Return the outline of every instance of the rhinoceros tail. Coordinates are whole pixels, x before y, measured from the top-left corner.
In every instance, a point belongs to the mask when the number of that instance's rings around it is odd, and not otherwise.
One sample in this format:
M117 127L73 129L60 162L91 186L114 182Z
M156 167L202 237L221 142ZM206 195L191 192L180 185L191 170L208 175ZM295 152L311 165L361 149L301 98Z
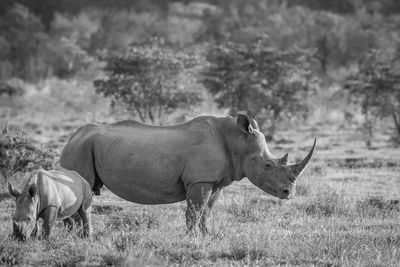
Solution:
M92 145L92 164L94 171L94 175L95 179L94 184L92 190L93 191L95 195L100 195L100 191L102 186L103 186L103 183L100 178L98 174L98 172L96 166L96 162L94 154L94 148Z

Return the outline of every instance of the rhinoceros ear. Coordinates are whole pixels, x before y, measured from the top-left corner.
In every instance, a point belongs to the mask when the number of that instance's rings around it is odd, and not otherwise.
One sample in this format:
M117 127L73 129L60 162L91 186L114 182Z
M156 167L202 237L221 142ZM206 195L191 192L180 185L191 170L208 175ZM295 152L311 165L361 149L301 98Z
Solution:
M238 114L237 119L237 125L239 128L241 130L247 134L252 134L254 133L254 129L252 125L251 124L250 119L247 115L243 114Z
M260 129L256 120L254 119L251 120L251 121L254 128L256 129Z
M14 190L10 182L8 182L8 188L10 195L11 195L16 198L21 194L16 190Z
M32 184L30 187L28 193L29 191L29 194L32 198L35 197L37 192L37 188L35 184Z

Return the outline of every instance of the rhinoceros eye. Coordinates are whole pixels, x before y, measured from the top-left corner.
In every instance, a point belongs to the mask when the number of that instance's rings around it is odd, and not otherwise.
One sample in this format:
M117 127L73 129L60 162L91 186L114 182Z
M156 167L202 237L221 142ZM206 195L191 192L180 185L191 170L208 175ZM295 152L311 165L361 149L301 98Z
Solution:
M270 168L275 166L273 162L272 161L268 161L265 163L265 167Z

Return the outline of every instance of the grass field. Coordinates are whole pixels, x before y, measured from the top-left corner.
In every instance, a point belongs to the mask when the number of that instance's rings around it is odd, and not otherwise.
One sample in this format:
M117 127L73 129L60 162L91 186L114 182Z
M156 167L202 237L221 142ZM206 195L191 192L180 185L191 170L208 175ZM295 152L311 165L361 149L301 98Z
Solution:
M104 188L100 196L94 197L93 222L93 240L81 240L75 232L67 233L60 221L49 241L35 240L23 243L13 240L10 235L12 230L11 215L15 204L4 190L0 193L0 265L34 265L39 266L56 265L60 266L93 265L159 266L168 265L222 265L231 266L254 265L259 266L274 265L366 266L397 266L400 260L400 149L388 146L388 136L382 134L377 137L372 148L367 149L355 129L324 125L316 127L305 127L295 130L281 131L276 142L270 144L270 148L278 157L288 150L291 161L302 158L309 148L314 137L318 137L318 146L311 164L299 181L296 198L288 201L283 201L268 195L249 183L246 179L227 188L216 206L209 224L212 234L206 237L185 236L184 203L168 205L148 206L126 202ZM48 137L62 140L63 131L58 132L50 127ZM41 135L47 136L45 130L37 133L39 140ZM68 127L67 133L73 132L74 127Z
M188 0L84 1L70 0L46 1L0 0L0 266L348 266L400 266L400 30L400 0L342 0L328 1L288 0L222 1ZM56 167L63 147L73 132L88 122L107 123L141 117L162 125L182 123L200 115L223 116L238 111L256 116L267 137L275 136L268 146L277 158L289 153L289 164L304 158L317 138L316 150L307 168L297 182L296 196L290 200L282 200L267 194L244 179L226 188L216 204L208 225L210 235L201 237L186 234L185 212L186 203L146 206L125 201L103 187L100 196L94 196L92 215L93 232L91 240L81 239L79 230L69 231L58 221L49 240L37 239L20 242L12 238L12 220L15 204L7 189L7 181L20 190L34 169Z

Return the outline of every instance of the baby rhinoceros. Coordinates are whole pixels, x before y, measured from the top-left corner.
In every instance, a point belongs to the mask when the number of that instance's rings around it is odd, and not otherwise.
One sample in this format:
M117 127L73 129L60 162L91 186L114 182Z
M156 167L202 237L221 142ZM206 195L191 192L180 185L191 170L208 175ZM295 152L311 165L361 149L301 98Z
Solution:
M72 221L70 217L77 212L81 218L83 223L83 237L90 237L91 231L91 219L92 191L89 183L76 172L60 168L60 170L49 170L51 171L40 170L30 177L21 193L14 189L10 183L8 185L9 193L16 199L16 208L13 217L13 236L20 240L25 240L37 234L37 219L43 218L43 234L46 239L49 236L56 219L61 219Z

